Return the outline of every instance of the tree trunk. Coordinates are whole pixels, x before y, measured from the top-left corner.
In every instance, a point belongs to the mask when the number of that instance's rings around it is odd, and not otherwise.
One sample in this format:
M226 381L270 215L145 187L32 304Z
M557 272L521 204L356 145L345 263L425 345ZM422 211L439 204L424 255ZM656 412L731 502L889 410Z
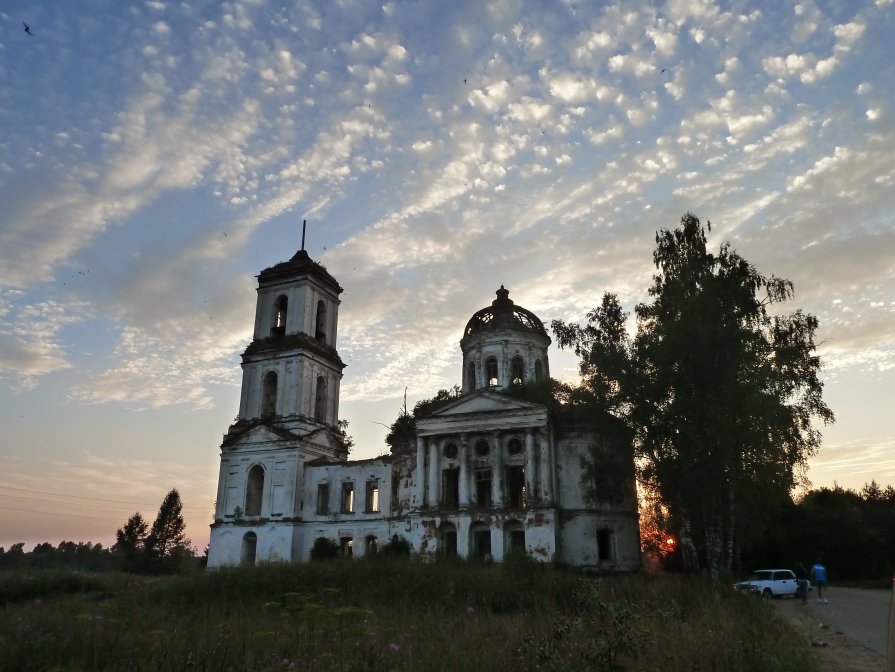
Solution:
M699 571L699 563L698 554L692 538L692 530L688 513L682 511L679 539L682 564L683 569L687 572Z

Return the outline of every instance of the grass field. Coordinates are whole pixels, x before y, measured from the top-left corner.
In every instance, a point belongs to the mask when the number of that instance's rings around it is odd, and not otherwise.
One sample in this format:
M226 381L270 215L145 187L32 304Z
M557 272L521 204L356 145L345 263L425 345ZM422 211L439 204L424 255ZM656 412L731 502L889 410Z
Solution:
M391 559L292 566L267 566L159 577L61 572L1 573L0 578L0 670L210 670L393 671L466 670L478 672L587 670L726 671L734 670L795 672L814 670L810 653L765 604L697 580L680 577L635 576L594 578L554 571L520 560L493 567L465 563L425 564Z

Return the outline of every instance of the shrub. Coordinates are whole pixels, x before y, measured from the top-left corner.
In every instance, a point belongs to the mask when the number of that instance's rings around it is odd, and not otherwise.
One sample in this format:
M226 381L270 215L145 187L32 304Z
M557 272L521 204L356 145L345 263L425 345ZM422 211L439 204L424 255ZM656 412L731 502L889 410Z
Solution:
M312 548L310 557L312 561L318 562L322 562L336 559L340 552L340 548L337 543L325 537L317 537Z

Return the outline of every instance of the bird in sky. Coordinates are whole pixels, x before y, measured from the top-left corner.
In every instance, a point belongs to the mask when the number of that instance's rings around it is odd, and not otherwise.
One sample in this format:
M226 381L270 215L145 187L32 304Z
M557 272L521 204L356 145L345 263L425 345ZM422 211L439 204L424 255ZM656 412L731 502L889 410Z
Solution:
M30 36L34 35L32 33L29 25L23 21L24 31Z

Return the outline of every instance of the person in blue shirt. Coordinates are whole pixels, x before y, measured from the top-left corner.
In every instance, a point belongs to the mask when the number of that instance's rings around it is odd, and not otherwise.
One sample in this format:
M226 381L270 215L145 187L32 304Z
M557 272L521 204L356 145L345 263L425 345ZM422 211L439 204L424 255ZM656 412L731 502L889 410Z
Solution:
M827 585L827 571L822 561L819 558L812 567L811 571L811 575L817 587L818 593L818 602L828 603L828 599L824 597L824 591Z

